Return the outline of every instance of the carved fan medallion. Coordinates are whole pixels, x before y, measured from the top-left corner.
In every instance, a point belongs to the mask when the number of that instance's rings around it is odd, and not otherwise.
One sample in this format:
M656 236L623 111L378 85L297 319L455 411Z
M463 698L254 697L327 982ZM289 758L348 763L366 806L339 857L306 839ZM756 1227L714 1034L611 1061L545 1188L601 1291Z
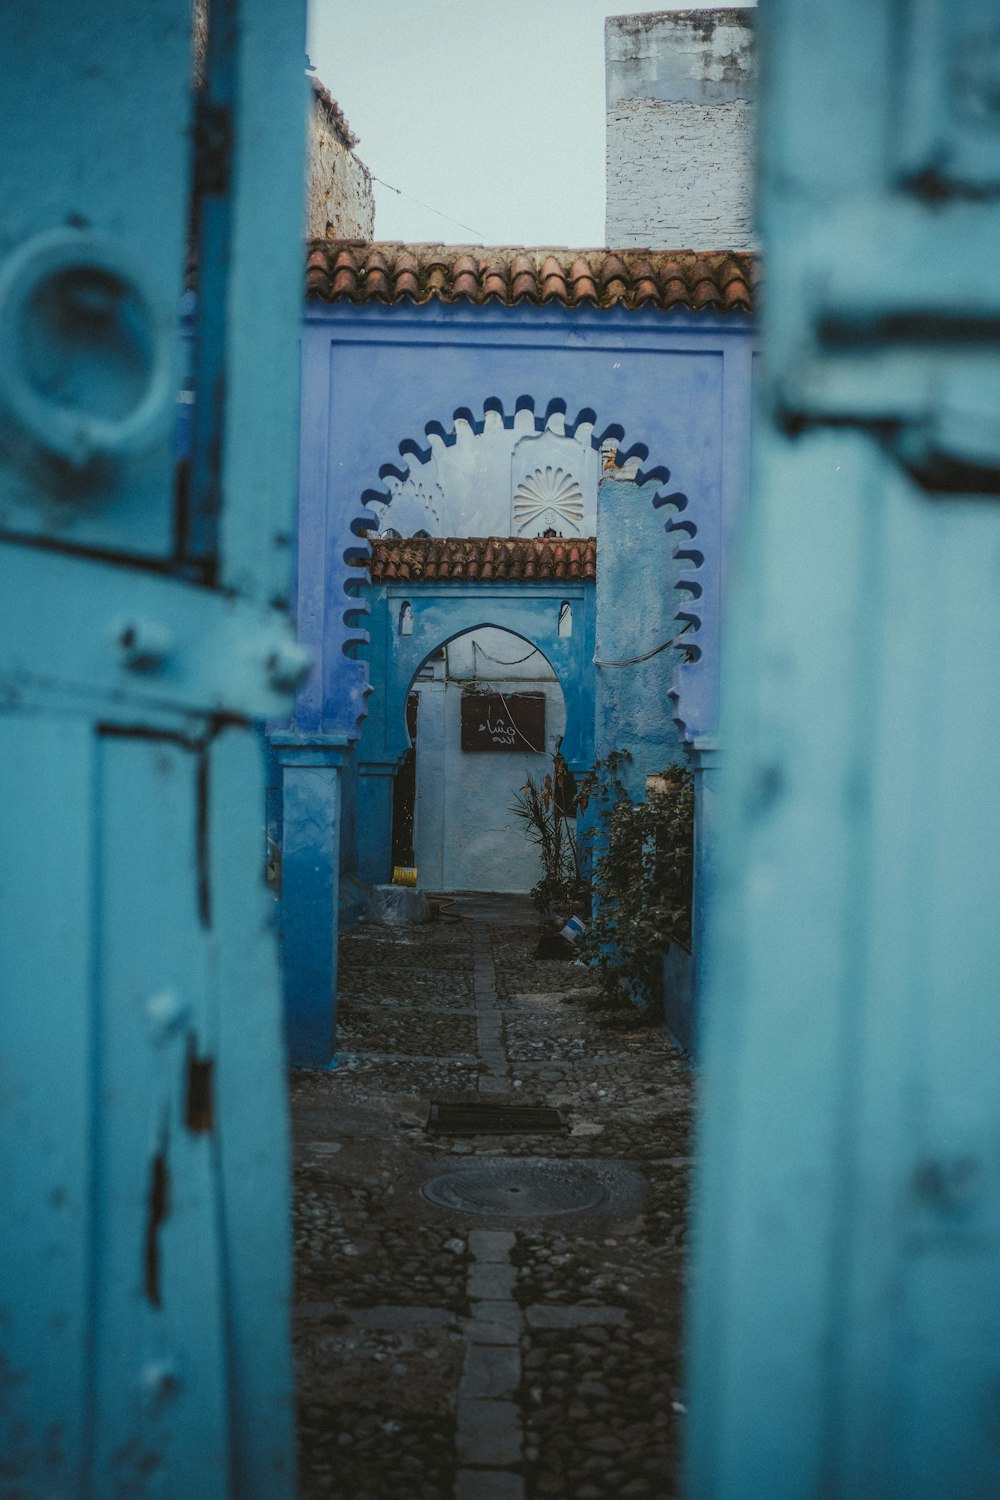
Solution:
M513 517L515 529L521 531L544 520L553 524L557 521L567 523L579 531L583 520L584 500L580 485L572 474L560 466L548 465L538 468L518 484L513 496Z

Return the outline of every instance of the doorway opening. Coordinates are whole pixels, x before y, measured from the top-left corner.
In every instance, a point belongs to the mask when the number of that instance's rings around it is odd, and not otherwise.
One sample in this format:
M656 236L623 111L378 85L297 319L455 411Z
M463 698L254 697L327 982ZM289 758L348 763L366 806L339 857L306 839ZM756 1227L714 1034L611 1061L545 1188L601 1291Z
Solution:
M422 888L440 891L476 890L509 893L527 893L539 878L538 858L511 806L528 775L542 781L566 730L566 711L561 685L548 659L532 642L502 626L486 625L459 635L429 654L415 675L406 700L407 729L411 745L393 783L392 864L416 865Z

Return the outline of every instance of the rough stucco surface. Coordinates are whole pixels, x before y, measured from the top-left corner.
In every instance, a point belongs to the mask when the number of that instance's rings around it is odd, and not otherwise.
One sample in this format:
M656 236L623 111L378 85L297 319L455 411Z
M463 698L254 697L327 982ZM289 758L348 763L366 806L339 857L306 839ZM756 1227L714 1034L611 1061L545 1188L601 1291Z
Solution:
M307 237L319 237L371 239L374 231L374 200L370 172L344 143L321 100L314 97L310 113L307 183Z
M512 799L530 773L539 782L552 767L548 755L521 750L479 753L461 750L461 696L473 683L487 692L513 693L538 690L547 696L545 738L550 754L557 746L565 728L566 715L561 690L545 658L520 638L504 630L484 629L452 641L447 648L447 679L442 671L435 681L414 684L421 700L418 714L415 858L424 889L527 892L542 874L537 849L527 837L524 824L511 810Z
M607 241L621 247L663 247L754 249L752 183L753 106L747 100L709 106L681 102L639 99L622 101L607 116Z
M603 758L613 751L627 749L634 759L621 775L633 798L644 798L646 777L684 759L678 728L672 721L669 694L680 651L671 649L624 667L609 664L639 657L679 635L681 627L674 615L686 595L674 588L684 571L684 562L672 556L677 540L665 534L663 512L652 504L658 488L656 480L643 486L607 476L600 485L598 500L597 661L595 688L595 733L597 757Z
M754 31L752 10L727 9L610 17L606 23L607 161L606 242L621 247L753 250Z

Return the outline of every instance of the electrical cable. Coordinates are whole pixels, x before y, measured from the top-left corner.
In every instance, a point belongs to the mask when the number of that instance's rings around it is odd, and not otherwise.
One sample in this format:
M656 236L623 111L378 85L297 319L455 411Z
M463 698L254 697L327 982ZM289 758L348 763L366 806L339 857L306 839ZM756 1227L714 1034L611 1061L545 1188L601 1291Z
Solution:
M533 753L544 753L544 747L539 748L530 741L527 738L518 727L515 722L504 695L498 688L494 688L495 693L500 699L507 714L511 724L517 734L524 742Z
M474 640L472 643L474 652L478 652L483 655L486 659L496 664L508 666L522 663L530 659L530 657L536 654L540 654L537 648L533 648L524 656L510 661L497 658L486 651Z
M485 237L480 231L438 210L400 189L389 184L372 173L372 180L392 191L398 195L406 197L420 206L476 236L477 240L481 242Z
M687 626L677 636L640 655L626 659L599 659L595 655L592 659L594 665L603 668L620 668L644 662L650 659L666 649L680 644L680 638L691 626Z

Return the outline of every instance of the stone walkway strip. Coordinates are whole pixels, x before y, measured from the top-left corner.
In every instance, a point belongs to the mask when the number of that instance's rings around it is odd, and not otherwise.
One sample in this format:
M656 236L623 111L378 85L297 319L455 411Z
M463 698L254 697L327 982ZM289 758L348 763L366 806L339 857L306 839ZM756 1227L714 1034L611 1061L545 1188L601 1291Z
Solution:
M478 1050L487 1071L480 1073L477 1084L479 1091L485 1093L505 1093L509 1086L508 1062L503 1040L503 1024L495 984L495 975L489 929L484 923L478 921L473 924L473 978Z
M461 1467L456 1478L456 1500L525 1500L524 1480L516 1471L522 1463L522 1435L519 1409L514 1399L521 1380L520 1333L523 1319L512 1295L517 1273L508 1258L516 1240L513 1232L478 1229L470 1231L467 1242L473 1258L469 1269L467 1286L472 1315L466 1324L467 1349L457 1403L457 1454Z

